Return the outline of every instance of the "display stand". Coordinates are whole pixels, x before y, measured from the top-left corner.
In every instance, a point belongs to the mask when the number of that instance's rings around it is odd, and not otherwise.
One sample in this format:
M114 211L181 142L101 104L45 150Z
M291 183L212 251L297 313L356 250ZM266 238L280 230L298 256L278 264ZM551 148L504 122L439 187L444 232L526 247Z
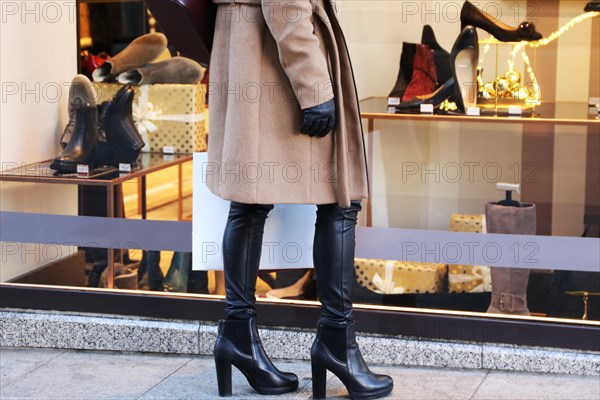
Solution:
M501 42L491 38L479 41L481 55L478 66L478 93L477 104L484 112L491 112L495 114L514 115L530 114L535 112L535 108L541 104L541 90L535 77L537 54L537 48L533 48L533 63L526 52L527 47L523 47L520 42ZM492 62L487 56L493 53L495 58ZM517 57L523 61L522 65L517 65Z
M89 177L78 176L77 174L67 174L59 175L49 167L52 160L47 160L0 172L0 182L11 182L57 184L74 184L80 186L104 186L106 190L106 206L108 218L122 217L124 213L121 201L116 202L116 211L114 199L115 193L119 198L122 193L122 184L133 179L139 178L139 203L142 219L146 219L147 215L146 200L146 175L171 167L178 166L178 215L181 220L183 212L182 164L192 161L192 155L184 154L141 153L137 161L137 167L126 173L122 173L117 170L96 175L92 172ZM108 273L108 288L112 289L114 285L114 249L110 248L107 255Z

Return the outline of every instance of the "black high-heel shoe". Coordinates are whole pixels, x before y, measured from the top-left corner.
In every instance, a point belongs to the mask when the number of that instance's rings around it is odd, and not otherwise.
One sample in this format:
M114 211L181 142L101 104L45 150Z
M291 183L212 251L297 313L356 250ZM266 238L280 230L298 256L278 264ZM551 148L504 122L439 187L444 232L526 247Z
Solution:
M584 9L585 12L600 12L600 0L595 0L587 3Z
M456 91L455 86L455 79L452 77L434 92L428 95L420 96L406 102L404 102L396 106L396 113L419 113L421 104L432 104L435 108L439 108L440 104L454 95Z
M455 99L457 107L460 111L465 112L467 108L476 107L477 97L477 67L479 56L479 48L477 30L472 26L466 26L458 37L453 46L450 57L451 65L455 82Z
M542 34L536 31L535 25L526 21L522 22L518 28L511 27L492 17L479 9L467 0L465 2L461 11L461 30L470 25L480 28L488 32L498 40L505 42L534 41L542 39Z
M326 373L328 369L337 376L345 386L353 400L362 400L379 398L388 395L393 389L393 381L390 376L377 374L370 371L361 354L355 339L354 322L346 327L334 328L319 325L317 337L311 349L311 362L313 382L313 398L322 399L326 397L326 384L327 378Z
M224 320L220 322L218 335L213 351L216 367L219 396L232 396L231 366L234 365L246 378L251 387L259 393L265 395L272 395L288 393L298 389L298 377L294 374L281 371L275 367L263 349L258 333L255 316L245 320Z

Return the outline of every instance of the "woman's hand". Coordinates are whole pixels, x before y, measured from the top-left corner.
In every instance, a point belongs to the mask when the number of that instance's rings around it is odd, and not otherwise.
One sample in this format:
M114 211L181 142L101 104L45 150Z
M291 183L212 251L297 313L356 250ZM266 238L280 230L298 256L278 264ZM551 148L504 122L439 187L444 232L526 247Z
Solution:
M336 109L335 100L332 99L324 103L303 110L303 123L300 129L301 133L307 134L312 137L324 137L335 128L336 122Z

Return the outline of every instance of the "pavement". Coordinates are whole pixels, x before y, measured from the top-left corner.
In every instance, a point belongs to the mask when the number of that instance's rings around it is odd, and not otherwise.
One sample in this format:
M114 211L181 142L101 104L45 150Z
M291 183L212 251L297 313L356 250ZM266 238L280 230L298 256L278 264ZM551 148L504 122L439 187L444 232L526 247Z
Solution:
M41 399L45 400L82 399L183 399L218 399L213 359L209 357L96 351L82 351L51 349L17 348L0 348L0 399ZM395 366L371 366L374 371L391 375L395 383L394 391L387 399L433 400L442 399L463 399L492 400L511 399L534 400L600 400L600 378L595 376L560 375L479 370L465 370ZM283 370L294 372L299 376L300 386L298 392L280 396L260 396L250 388L242 374L234 368L233 381L233 399L308 399L312 398L310 363L305 361L275 360L275 364ZM348 398L348 394L341 382L334 376L330 374L327 386L327 394L331 400Z

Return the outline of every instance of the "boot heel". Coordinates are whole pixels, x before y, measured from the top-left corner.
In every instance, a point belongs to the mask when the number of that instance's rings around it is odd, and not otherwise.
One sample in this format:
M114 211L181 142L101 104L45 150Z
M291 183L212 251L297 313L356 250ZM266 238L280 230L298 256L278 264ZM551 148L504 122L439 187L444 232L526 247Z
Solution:
M223 359L215 358L215 362L217 375L218 387L219 396L224 397L228 397L232 395L232 370L231 363Z
M325 367L319 366L314 362L311 363L312 368L312 372L313 396L314 399L324 399L326 396L326 390L327 370Z

